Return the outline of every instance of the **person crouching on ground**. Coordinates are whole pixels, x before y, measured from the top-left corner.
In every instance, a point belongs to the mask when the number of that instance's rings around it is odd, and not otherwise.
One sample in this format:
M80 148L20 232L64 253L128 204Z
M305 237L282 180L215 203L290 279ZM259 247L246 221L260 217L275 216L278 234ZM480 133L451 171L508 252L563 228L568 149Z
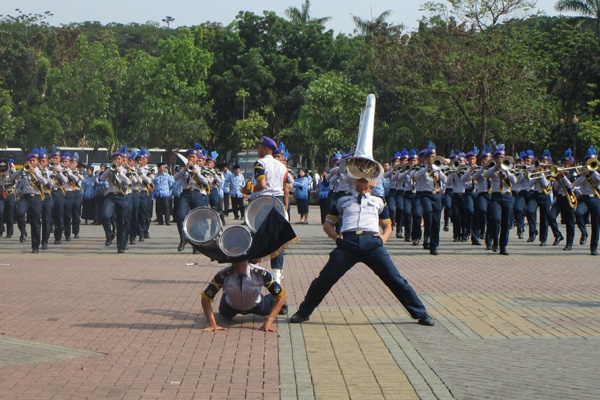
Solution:
M286 300L285 290L276 282L268 271L244 260L232 262L231 266L223 269L216 274L213 280L202 294L201 302L206 319L210 326L204 329L205 332L211 331L228 330L217 324L213 311L212 303L219 290L224 289L219 306L219 313L223 318L231 319L238 314L254 314L267 317L264 324L258 329L267 332L277 332L277 328L273 327L273 323ZM262 286L268 290L269 294L263 295Z

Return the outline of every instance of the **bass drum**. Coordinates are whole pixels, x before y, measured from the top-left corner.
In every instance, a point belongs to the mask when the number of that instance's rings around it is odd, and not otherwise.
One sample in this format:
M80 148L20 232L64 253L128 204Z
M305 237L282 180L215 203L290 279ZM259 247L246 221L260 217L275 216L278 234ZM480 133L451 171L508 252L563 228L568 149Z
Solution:
M282 202L275 197L269 196L260 196L251 201L246 208L245 216L245 220L248 227L252 232L256 232L260 227L272 209L274 209L282 215L288 221L288 215Z
M209 207L199 207L190 211L186 216L183 222L183 229L186 239L191 243L199 246L200 245L214 240L222 231L222 225L220 217L218 213Z
M224 230L224 231L219 238L218 243L219 247L224 254L231 257L237 257L246 254L252 245L252 234L242 226L233 226Z

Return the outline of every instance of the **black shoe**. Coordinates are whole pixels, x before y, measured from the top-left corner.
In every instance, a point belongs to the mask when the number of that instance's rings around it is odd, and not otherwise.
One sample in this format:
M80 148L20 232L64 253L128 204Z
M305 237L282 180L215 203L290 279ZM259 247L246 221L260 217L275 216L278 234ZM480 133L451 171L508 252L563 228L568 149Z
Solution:
M443 228L443 231L448 232L449 230L448 224L447 226L446 224Z
M150 237L148 233L144 233L143 237L146 239L150 239Z
M7 235L6 238L8 239L12 238L12 235Z
M311 318L308 316L302 316L297 312L290 318L290 322L293 323L301 323L309 320Z
M171 225L168 221L165 225L170 226Z
M402 238L404 237L402 233L403 232L397 232L396 234L396 238Z
M563 249L564 251L568 251L572 250L572 246L568 245L566 245Z
M185 241L181 241L177 249L177 250L181 252L182 251L185 249L186 243Z
M79 234L75 234L74 237L75 239L79 239L80 237L80 235Z
M555 246L559 244L563 239L564 241L564 237L560 236L556 238L555 239L553 243L553 246Z
M24 243L26 241L26 237L27 236L21 235L19 239L20 243Z
M193 254L200 254L200 252L194 245L193 250Z
M66 237L65 240L67 242L71 241L71 238L70 237Z
M547 245L545 241L541 241L543 242L540 242L540 246L544 247L545 246Z
M498 253L498 249L497 245L493 245L492 247L492 251L496 253L497 251Z
M458 242L461 240L459 238L455 237L454 239L453 237L453 242Z
M33 248L32 251L32 253L39 253L39 248Z
M518 233L517 235L518 239L523 239L524 237L525 236L521 233Z
M435 325L435 321L430 315L426 314L423 315L423 316L418 319L418 324L426 326L433 326Z
M56 240L55 239L54 244L57 245L61 244L61 240Z
M125 249L118 249L118 254L120 254L125 253Z
M499 254L507 256L510 254L506 251L508 250L501 250Z
M105 242L105 246L107 246L107 247L111 245L114 238L115 237L109 237L111 238L107 238Z
M538 235L537 231L536 233L535 233L528 238L527 242L534 242Z
M135 239L131 239L129 242L130 245L134 245L136 244L136 240Z
M492 247L490 245L486 245L486 250L492 250Z
M580 240L580 245L585 245L588 237L588 234L583 234Z
M158 225L162 226L164 223L162 222L158 222Z
M413 246L417 246L419 244L420 240L421 239L414 239L413 242Z
M437 249L430 249L430 255L439 255L439 253Z
M479 236L479 240L484 240L485 238L485 234L483 233L482 232Z
M477 240L472 240L472 245L476 245L479 246L482 244Z
M428 250L430 249L430 243L428 242L424 242L423 245L423 249Z
M462 236L461 242L467 242L468 238L469 237L464 236L463 238Z
M145 240L142 235L141 237L140 235L139 242L144 242Z
M593 250L592 252L591 250L591 255L596 256L598 255L598 251L597 250Z
M48 249L48 245L47 243L43 243L41 247L42 250L46 250Z
M278 314L279 315L287 315L289 310L288 307L287 303L284 303L284 304L280 310Z

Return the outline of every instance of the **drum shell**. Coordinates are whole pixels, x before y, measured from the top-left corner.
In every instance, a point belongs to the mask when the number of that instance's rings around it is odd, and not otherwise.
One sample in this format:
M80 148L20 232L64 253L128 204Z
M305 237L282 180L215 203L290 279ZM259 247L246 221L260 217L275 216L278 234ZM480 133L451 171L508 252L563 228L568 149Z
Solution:
M268 215L271 209L275 208L287 221L288 215L282 202L274 196L260 196L251 201L246 208L245 217L246 224L251 231L255 233L260 227Z
M186 239L191 243L199 246L207 242L215 241L222 231L222 225L220 217L218 213L209 207L199 207L190 211L186 216L183 222L183 229Z

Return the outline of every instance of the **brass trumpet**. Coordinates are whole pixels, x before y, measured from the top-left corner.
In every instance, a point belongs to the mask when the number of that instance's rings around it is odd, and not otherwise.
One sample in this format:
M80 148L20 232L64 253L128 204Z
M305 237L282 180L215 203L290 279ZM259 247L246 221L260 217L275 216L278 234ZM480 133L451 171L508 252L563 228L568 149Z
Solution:
M114 162L110 164L110 169L112 173L116 172L117 167L118 169L118 164L115 162Z
M446 160L445 158L441 156L437 156L433 161L432 166L431 164L431 169L434 171L442 170L446 165Z

